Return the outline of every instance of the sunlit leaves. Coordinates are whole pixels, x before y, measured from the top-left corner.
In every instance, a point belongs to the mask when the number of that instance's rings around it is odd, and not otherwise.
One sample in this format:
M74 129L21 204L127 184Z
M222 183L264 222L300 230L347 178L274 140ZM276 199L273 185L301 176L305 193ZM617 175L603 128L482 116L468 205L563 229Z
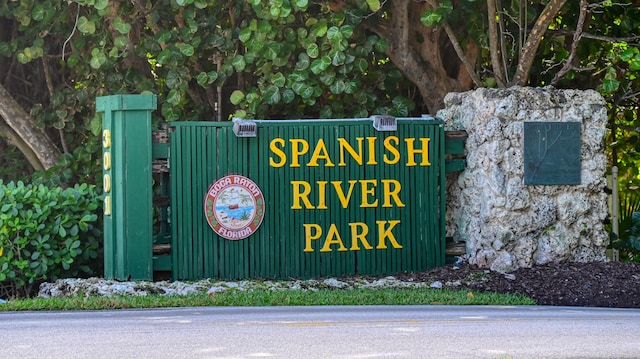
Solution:
M245 97L244 93L242 91L238 90L234 90L231 95L230 98L231 103L235 105L238 105Z
M379 0L366 0L367 4L369 7L371 11L377 11L381 8L381 4Z
M103 52L98 48L93 48L91 52L90 66L95 69L98 69L102 66L107 62L107 57L104 52Z
M94 21L88 19L84 16L80 16L77 23L77 28L81 33L86 34L94 34L96 30L96 26Z

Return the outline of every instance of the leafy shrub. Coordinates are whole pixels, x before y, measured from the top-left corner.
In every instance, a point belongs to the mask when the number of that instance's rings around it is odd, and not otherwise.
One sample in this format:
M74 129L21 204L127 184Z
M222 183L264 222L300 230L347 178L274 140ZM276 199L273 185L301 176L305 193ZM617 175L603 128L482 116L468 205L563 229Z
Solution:
M102 232L97 213L101 203L95 187L85 184L66 189L58 187L50 188L44 185L25 185L21 182L4 184L0 179L0 297L30 296L41 281L51 281L63 277L73 277L93 275L100 267L102 261L100 257Z
M612 234L611 239L612 247L620 251L620 259L624 261L631 261L640 262L640 196L636 194L632 194L620 201L619 218L619 235Z

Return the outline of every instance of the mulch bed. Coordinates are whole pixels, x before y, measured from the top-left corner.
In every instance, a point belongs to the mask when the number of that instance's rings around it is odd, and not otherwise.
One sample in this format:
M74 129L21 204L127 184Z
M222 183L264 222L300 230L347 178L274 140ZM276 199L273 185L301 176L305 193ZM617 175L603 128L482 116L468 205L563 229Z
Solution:
M540 305L633 308L640 308L640 263L604 262L595 262L591 263L563 263L519 269L507 274L491 271L463 263L457 270L452 264L423 272L395 275L399 280L431 282L440 281L445 288L467 289L475 291L517 294L521 294L534 299Z

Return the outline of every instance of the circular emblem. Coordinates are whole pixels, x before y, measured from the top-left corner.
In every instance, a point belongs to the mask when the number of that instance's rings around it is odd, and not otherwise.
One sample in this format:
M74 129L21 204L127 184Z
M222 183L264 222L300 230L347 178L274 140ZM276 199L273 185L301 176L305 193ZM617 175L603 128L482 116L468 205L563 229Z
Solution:
M219 179L210 185L204 199L204 209L208 224L217 234L227 239L236 240L247 238L257 230L263 220L265 207L264 198L260 189L252 180L240 175L229 175Z

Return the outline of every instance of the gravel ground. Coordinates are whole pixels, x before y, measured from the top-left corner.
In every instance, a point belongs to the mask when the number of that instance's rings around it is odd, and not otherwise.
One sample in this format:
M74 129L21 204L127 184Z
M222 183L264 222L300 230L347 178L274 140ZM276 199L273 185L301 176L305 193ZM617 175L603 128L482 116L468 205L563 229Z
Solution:
M134 295L160 294L165 295L182 295L198 292L220 292L230 290L270 290L287 289L306 290L329 289L370 288L402 288L411 287L436 289L445 288L471 290L481 292L490 292L520 294L533 298L539 305L640 308L640 263L597 262L593 263L564 263L517 270L510 273L501 273L483 269L463 263L459 265L450 265L426 271L383 277L353 276L344 278L333 278L310 280L272 281L233 281L205 280L194 282L168 281L144 282L123 282L98 278L80 279L62 279L55 282L41 284L39 297L89 296Z

